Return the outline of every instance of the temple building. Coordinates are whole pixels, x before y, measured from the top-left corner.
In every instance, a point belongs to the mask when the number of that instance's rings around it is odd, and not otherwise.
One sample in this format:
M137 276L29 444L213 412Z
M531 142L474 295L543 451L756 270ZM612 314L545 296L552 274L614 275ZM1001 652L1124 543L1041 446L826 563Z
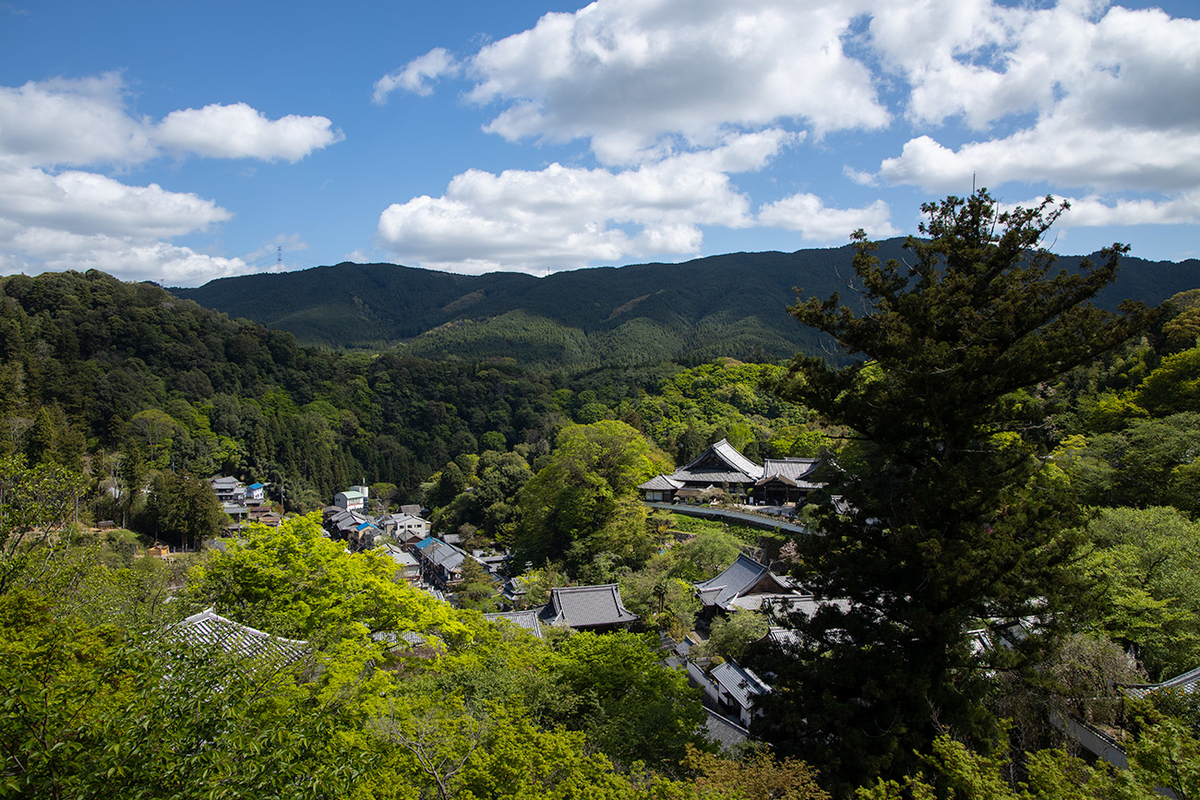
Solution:
M722 439L708 448L692 462L669 475L659 475L640 485L647 502L703 501L720 491L739 499L751 499L768 503L802 502L810 493L822 485L813 476L821 462L813 458L786 458L768 459L761 466L745 456L726 440Z

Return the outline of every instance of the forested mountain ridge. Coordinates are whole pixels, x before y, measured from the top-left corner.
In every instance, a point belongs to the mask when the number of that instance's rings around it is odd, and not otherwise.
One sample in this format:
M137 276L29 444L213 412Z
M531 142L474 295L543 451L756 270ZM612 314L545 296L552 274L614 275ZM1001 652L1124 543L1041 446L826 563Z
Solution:
M346 485L363 479L386 480L411 493L425 476L459 453L477 450L477 437L492 431L511 443L540 441L557 387L510 366L439 363L389 354L374 358L300 347L290 333L227 317L148 284L125 283L98 271L9 276L0 280L0 414L8 423L0 433L0 453L22 452L34 463L51 451L55 460L78 469L83 453L100 451L153 470L186 470L203 476L217 473L250 474L288 488L290 498L306 508L317 507Z
M813 333L796 324L785 309L795 302L797 286L805 296L824 297L840 289L844 295L853 252L849 247L719 255L676 264L658 263L564 271L538 278L517 272L466 276L387 264L341 264L300 271L220 279L195 289L171 289L174 294L228 314L293 333L301 343L335 347L378 347L400 343L413 355L475 359L511 355L530 365L584 367L602 364L633 364L675 359L702 361L723 355L758 361L779 360L818 346ZM1200 285L1200 261L1152 262L1127 256L1118 281L1099 296L1100 305L1112 308L1125 298L1155 306L1176 293ZM879 257L904 259L903 238L880 242ZM1064 269L1077 268L1081 257L1069 256L1059 262Z
M228 317L147 283L126 283L95 270L0 277L0 456L20 452L32 463L51 460L79 470L88 458L94 478L119 478L123 487L157 471L231 474L270 482L286 491L289 508L317 509L348 485L362 482L391 484L403 499L414 500L420 483L457 456L518 447L530 459L548 451L559 427L572 421L592 422L609 415L634 421L669 452L688 458L711 439L730 436L757 451L791 447L798 418L757 388L767 367L706 364L687 371L669 362L635 368L595 370L574 375L531 371L508 361L430 360L400 352L343 354L297 344L291 333ZM138 466L132 474L117 476L118 464Z

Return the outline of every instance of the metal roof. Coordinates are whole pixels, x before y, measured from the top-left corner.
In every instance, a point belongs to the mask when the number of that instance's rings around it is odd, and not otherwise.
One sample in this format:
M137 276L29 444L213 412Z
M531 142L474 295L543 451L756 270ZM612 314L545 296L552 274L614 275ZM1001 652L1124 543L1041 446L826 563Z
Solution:
M1124 684L1120 686L1127 695L1137 698L1143 698L1157 691L1164 689L1174 690L1186 694L1194 694L1200 685L1200 668L1197 668L1157 684Z
M436 567L443 568L448 572L456 572L467 556L465 552L452 545L433 537L428 537L415 544L413 548L420 552L423 558Z

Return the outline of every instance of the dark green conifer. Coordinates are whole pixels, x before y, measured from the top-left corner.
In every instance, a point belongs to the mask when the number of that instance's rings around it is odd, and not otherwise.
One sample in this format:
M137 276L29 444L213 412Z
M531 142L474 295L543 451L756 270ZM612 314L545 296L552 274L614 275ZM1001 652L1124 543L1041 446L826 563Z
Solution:
M789 310L797 320L828 335L853 362L840 368L814 357L796 357L777 391L853 432L855 438L831 473L824 503L817 515L818 533L800 542L807 586L825 597L849 602L797 621L797 639L784 658L761 664L778 675L778 689L768 699L763 732L787 754L800 753L842 792L876 775L894 775L913 766L914 750L927 752L936 735L946 732L982 747L997 731L983 703L989 669L1018 667L1039 636L1011 652L999 647L981 656L971 649L968 631L989 621L1024 619L1049 630L1061 595L1071 587L1066 566L1076 546L1067 531L1078 519L1065 480L1046 461L1035 429L1044 416L1029 390L1128 338L1144 321L1144 310L1130 306L1118 314L1097 310L1088 301L1115 277L1122 246L1114 245L1076 272L1056 271L1054 255L1041 248L1042 237L1066 207L1048 198L1037 207L1001 212L985 189L970 196L925 205L921 239L909 238L907 263L880 263L862 231L856 233L855 299L804 300Z

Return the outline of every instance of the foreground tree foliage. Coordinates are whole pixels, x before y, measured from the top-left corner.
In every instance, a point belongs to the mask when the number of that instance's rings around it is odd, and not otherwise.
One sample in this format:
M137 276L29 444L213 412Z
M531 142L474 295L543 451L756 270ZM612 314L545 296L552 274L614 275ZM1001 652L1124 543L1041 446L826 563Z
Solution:
M686 779L678 766L687 745L709 747L700 732L704 711L682 674L661 665L654 639L623 633L611 637L559 630L550 642L535 639L522 629L492 625L476 612L456 610L398 581L394 562L373 553L353 554L322 536L315 517L288 519L278 530L254 525L206 554L191 570L186 590L171 597L166 588L178 575L150 557L134 563L119 537L86 545L39 531L71 507L71 476L5 465L4 531L37 533L3 556L9 580L0 585L0 797L281 798L590 799L690 800L711 796ZM204 606L270 634L308 639L249 655L239 645L217 644L178 625L184 616Z
M803 762L793 759L777 759L763 746L749 748L740 759L717 756L689 747L685 764L697 772L696 785L714 800L721 798L744 798L748 800L828 800L829 796L817 783L815 772Z
M469 632L448 605L395 580L396 564L378 552L348 554L343 545L324 537L316 514L285 521L279 528L251 524L240 539L208 553L204 561L190 573L187 599L197 607L214 606L219 612L245 624L286 637L313 640L323 646L349 639L409 632L435 634L452 641L469 641Z
M1140 710L1137 737L1125 743L1130 767L1119 771L1103 761L1091 765L1061 749L1045 749L1027 755L1027 779L1013 786L1006 774L1011 763L1004 754L982 756L949 736L941 735L932 744L930 755L923 757L924 768L899 780L878 781L875 785L858 789L857 800L1017 800L1154 800L1165 795L1183 799L1197 797L1200 792L1200 741L1178 721L1147 708Z
M1100 311L1087 302L1116 275L1120 245L1104 251L1099 264L1086 263L1077 273L1053 272L1055 257L1040 247L1042 236L1064 209L1048 199L1038 207L1001 213L986 190L925 206L924 240L910 238L911 263L879 263L861 231L853 267L863 298L852 306L838 297L800 302L790 310L797 320L827 334L854 363L839 369L818 358L798 356L778 391L853 431L857 440L843 452L815 518L820 532L799 542L807 586L823 597L848 599L847 607L828 605L811 618L796 619L797 641L781 659L764 659L761 670L779 675L761 731L788 753L798 753L821 769L841 793L869 777L901 772L945 730L980 745L993 740L996 729L984 706L983 667L1015 666L984 661L1027 658L1042 636L1029 637L1017 650L995 649L986 659L972 656L965 632L982 621L1033 618L1048 624L1074 582L1066 564L1076 549L1076 509L1061 473L1043 463L1036 427L1044 415L1026 390L1118 344L1141 326L1144 314L1132 306L1117 314Z
M46 557L47 553L70 542L84 484L81 476L54 463L41 464L31 468L20 455L0 458L0 595L14 587L42 580L57 566L57 562Z

